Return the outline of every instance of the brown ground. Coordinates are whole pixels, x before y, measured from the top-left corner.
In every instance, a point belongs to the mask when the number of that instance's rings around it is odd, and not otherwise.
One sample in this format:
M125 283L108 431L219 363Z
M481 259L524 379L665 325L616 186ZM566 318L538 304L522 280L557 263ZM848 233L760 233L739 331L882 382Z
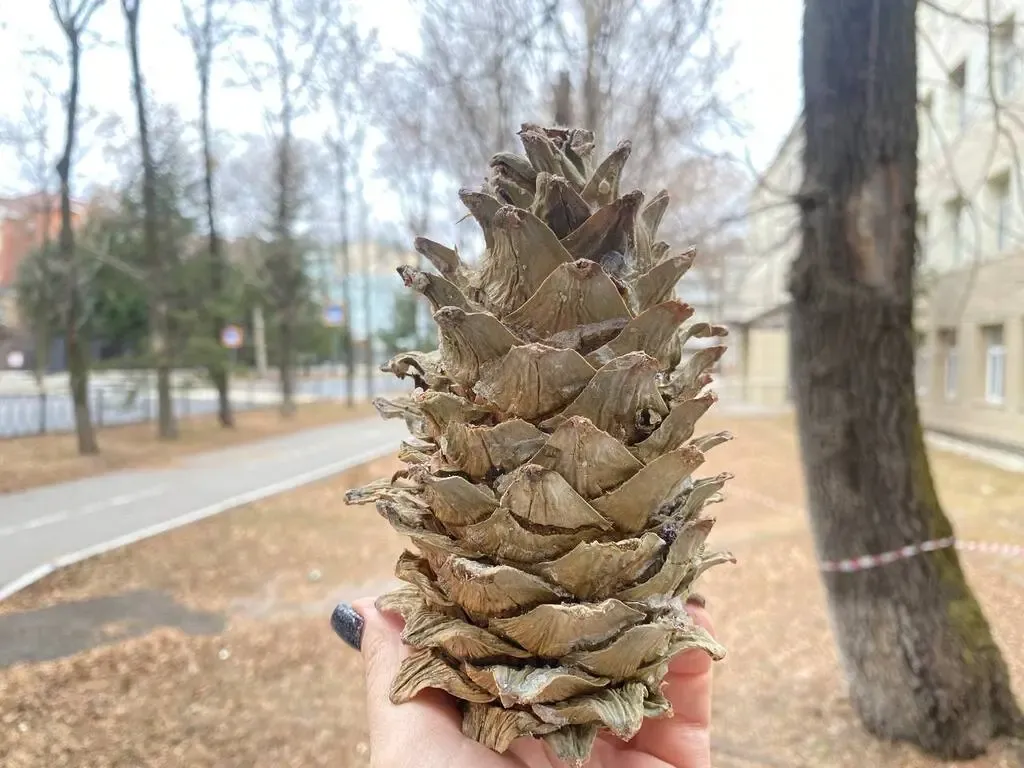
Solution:
M215 416L199 416L179 420L181 438L174 442L161 442L156 437L154 424L149 423L104 428L97 431L101 454L93 457L78 456L74 434L34 436L0 440L0 495L47 484L72 480L117 469L165 463L189 454L233 445L351 418L362 418L374 412L370 403L358 403L353 410L338 402L318 402L299 405L296 417L286 420L281 418L276 408L236 413L236 429L230 430L220 429Z
M62 659L19 663L0 670L0 764L5 768L131 766L256 766L368 766L360 660L331 634L326 618L335 601L380 592L391 577L391 562L403 545L370 507L343 507L343 489L389 472L395 464L387 459L335 479L219 516L65 570L0 606L0 669L13 658ZM859 729L843 692L803 514L800 476L789 419L728 420L738 440L716 449L708 470L735 472L730 500L719 506L715 541L737 553L741 565L711 571L703 586L729 657L718 666L715 696L715 767L792 766L935 768L944 764L925 758L909 747L876 742ZM944 500L964 538L1024 544L1024 478L940 453L933 462ZM967 553L963 561L1010 665L1017 691L1024 693L1024 561ZM1002 742L985 758L960 764L969 768L1007 768L1024 764L1020 748Z

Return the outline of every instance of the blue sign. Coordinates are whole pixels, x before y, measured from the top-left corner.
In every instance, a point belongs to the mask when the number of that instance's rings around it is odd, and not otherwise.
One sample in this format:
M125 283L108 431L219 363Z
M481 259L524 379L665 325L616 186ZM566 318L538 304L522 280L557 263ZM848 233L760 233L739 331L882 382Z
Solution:
M344 316L343 308L339 305L327 305L323 311L323 321L325 325L332 326L339 326L343 324Z
M242 346L243 336L242 331L238 326L230 325L223 328L221 334L221 342L224 347L231 349L236 349Z

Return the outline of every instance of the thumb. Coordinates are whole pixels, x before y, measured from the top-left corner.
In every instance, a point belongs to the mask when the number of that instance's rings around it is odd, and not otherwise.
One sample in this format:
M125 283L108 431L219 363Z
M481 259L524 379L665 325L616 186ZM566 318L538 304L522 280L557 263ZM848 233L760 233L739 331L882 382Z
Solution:
M439 691L429 690L421 691L416 698L399 706L392 704L389 697L391 685L399 670L402 662L411 652L401 639L402 621L399 617L377 611L373 599L359 599L347 608L358 616L362 623L360 650L364 659L367 715L370 733L371 757L374 766L416 766L422 768L449 764L449 757L431 754L423 745L443 743L441 736L461 737L459 712L452 702Z
M355 601L352 608L362 618L363 626L360 648L364 663L368 702L370 709L371 721L375 709L385 704L389 705L389 693L391 682L395 677L400 667L402 660L407 654L401 639L401 618L386 616L377 610L372 599L366 598Z

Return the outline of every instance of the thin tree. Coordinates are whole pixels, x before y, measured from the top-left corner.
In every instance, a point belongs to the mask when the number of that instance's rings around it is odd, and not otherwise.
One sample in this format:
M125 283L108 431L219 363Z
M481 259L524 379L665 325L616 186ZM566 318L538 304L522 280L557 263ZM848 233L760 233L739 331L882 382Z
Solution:
M81 455L97 454L99 449L91 419L89 403L89 360L83 333L84 315L79 288L79 276L71 200L71 176L75 153L78 126L81 61L84 34L94 14L103 4L104 0L51 0L51 9L63 33L67 46L67 62L69 70L69 83L65 102L66 114L63 152L57 164L60 192L61 224L59 240L59 250L66 277L63 321L69 379L74 409L78 451Z
M230 398L229 359L226 351L221 348L220 337L226 318L223 310L226 272L225 258L218 228L215 189L216 164L214 156L210 109L211 78L217 50L229 40L233 30L223 12L219 14L215 11L222 6L229 11L236 3L232 0L202 0L201 17L189 0L182 0L185 31L194 55L196 72L199 83L200 129L203 157L203 182L209 261L212 341L219 352L211 357L208 371L218 394L218 419L222 427L229 428L234 427L234 416Z
M271 283L270 297L274 306L278 331L278 361L281 391L281 414L288 418L295 413L294 390L296 336L299 309L306 291L306 278L295 230L299 207L299 189L294 127L297 119L308 112L311 103L313 78L328 35L338 11L335 0L251 0L266 13L266 25L251 31L251 36L262 44L264 57L248 62L245 71L251 85L259 92L265 92L269 83L273 88L273 105L266 108L264 116L275 139L274 173L276 200L272 230L273 242L266 264Z
M819 557L826 561L889 551L954 535L935 492L915 399L913 305L918 127L916 117L917 60L914 0L806 0L804 18L803 61L806 131L804 184L800 193L802 246L791 273L791 349L798 422L813 527ZM910 741L945 759L968 758L983 752L991 739L1020 727L1020 712L1012 696L1005 665L982 612L966 582L955 549L947 546L869 570L825 574L834 631L849 680L852 703L868 730L882 737Z
M131 66L131 81L137 121L142 168L143 227L145 255L149 273L148 288L149 297L150 341L156 375L158 404L158 436L166 441L178 438L178 428L174 412L172 392L172 365L168 322L169 314L167 291L169 280L160 242L156 195L156 171L150 139L145 89L140 60L138 24L142 0L121 0L121 6L126 23L127 45Z
M352 305L351 202L352 196L349 187L354 159L353 144L362 125L367 75L375 49L376 39L372 36L362 36L354 23L338 18L326 38L318 72L319 88L327 103L332 124L328 131L326 143L331 154L334 176L334 195L336 202L342 295L347 331L342 338L346 372L346 400L349 407L354 407L356 368L352 328Z
M379 242L371 242L369 229L367 225L370 216L360 169L358 162L355 166L355 198L354 202L359 224L358 228L359 244L362 256L362 302L364 315L366 342L364 364L365 381L367 398L372 400L374 396L374 387L376 367L374 351L375 327L372 309L372 285L375 275L375 258L378 254ZM362 149L364 138L361 130L353 143L358 150Z

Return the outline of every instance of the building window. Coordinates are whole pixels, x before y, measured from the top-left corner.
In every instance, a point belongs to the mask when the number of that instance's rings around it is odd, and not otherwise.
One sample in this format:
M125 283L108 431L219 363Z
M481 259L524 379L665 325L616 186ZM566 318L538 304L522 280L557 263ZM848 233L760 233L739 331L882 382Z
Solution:
M953 267L958 266L963 262L965 254L965 237L964 216L965 204L962 198L955 198L946 204L946 212L949 223L950 237L950 262Z
M1005 398L1005 382L1006 352L1003 337L1003 327L999 325L983 327L982 332L985 354L985 401L991 404L1001 405Z
M946 400L953 400L957 397L958 371L958 355L956 331L951 329L940 331L939 337L941 346L943 362L943 390Z
M930 350L928 346L928 337L926 333L916 333L916 353L915 376L916 391L919 397L926 395L929 389L929 382L931 373L930 358Z
M964 129L967 121L967 64L964 60L950 72L948 86L949 108L949 120L953 135Z
M1018 85L1020 58L1015 39L1015 18L1011 16L992 29L990 40L993 70L992 74L994 86L997 96L1004 98L1013 95Z
M1007 172L989 182L989 192L992 205L991 217L995 235L995 249L997 253L1001 254L1010 246L1011 206L1009 176Z

